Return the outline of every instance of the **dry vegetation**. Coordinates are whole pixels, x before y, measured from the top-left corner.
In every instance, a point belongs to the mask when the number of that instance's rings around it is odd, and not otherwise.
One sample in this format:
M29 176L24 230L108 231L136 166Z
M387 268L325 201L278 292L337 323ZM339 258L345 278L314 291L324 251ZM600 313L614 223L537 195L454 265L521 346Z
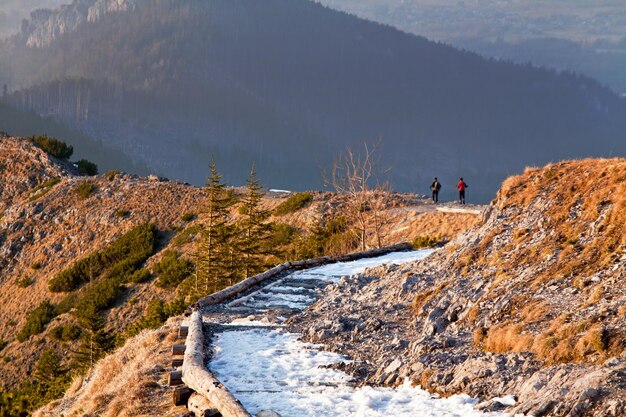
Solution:
M167 372L171 355L171 346L175 341L175 335L180 319L172 319L159 330L145 331L131 339L120 349L100 361L90 373L84 377L75 379L63 399L55 401L35 413L33 417L62 416L77 416L125 417L136 416L171 416L185 412L185 407L174 407L171 398L171 388L167 387Z
M175 250L184 260L192 260L200 221L198 213L204 197L202 189L171 181L138 177L114 171L90 179L89 184L94 186L80 197L76 192L84 178L73 175L71 166L51 157L28 141L17 138L3 138L0 144L0 157L12 164L0 164L0 225L3 229L0 235L0 332L2 387L6 391L33 377L32 371L42 351L52 349L61 356L61 364L67 367L80 340L55 336L58 327L75 321L71 313L62 312L49 323L43 323L41 331L21 343L16 337L25 324L30 312L46 300L56 306L63 301L66 294L50 293L48 286L50 279L79 260L109 246L134 227L145 222L153 223L158 231L159 245L143 266L141 279L131 280L123 285L114 305L106 311L106 329L118 334L141 320L143 314L162 300L166 303L176 301L176 291L156 285L162 280L157 267L167 250ZM441 236L447 240L477 221L477 215L425 213L424 204L413 196L392 193L386 196L385 203L391 223L382 244L413 240L417 236ZM321 219L340 216L346 205L345 197L330 193L313 193L298 210L270 219L301 234ZM98 407L113 398L113 388L93 388L93 395L78 396L85 388L73 393L82 382L76 382L70 393L81 406L65 406L66 399L58 407L78 413L82 406L85 415L117 415L141 415L141 409L130 412L132 401L124 402L125 412L113 400L111 407L98 411ZM108 357L87 385L106 384L115 372L106 373L105 363L113 370L120 368ZM285 196L268 195L261 204L270 211L285 201ZM335 250L354 250L353 246L342 247L342 242L331 242ZM140 349L138 342L129 342L126 349ZM129 390L128 394L141 399L142 393ZM132 361L117 352L112 358Z
M572 161L549 165L543 169L533 168L505 181L495 201L495 206L499 219L492 218L490 223L477 231L481 238L468 245L450 248L455 269L462 278L480 276L489 283L487 290L463 318L469 324L476 323L480 325L473 333L474 346L493 352L532 352L549 364L568 362L583 362L600 363L610 357L623 354L626 344L624 321L624 273L619 265L626 253L626 161L621 159ZM492 309L478 308L481 303L488 303Z
M626 246L626 163L622 160L588 160L550 165L543 169L528 169L523 176L513 177L505 181L498 197L501 209L526 207L530 210L540 209L544 215L541 223L517 230L512 244L516 247L514 262L517 266L522 263L530 265L543 261L547 255L558 256L558 261L549 265L541 274L535 277L535 281L543 282L573 275L580 276L592 274L611 265L622 248ZM550 230L549 234L541 243L542 249L537 251L537 244L533 241L540 230ZM501 251L511 249L505 246ZM511 221L516 221L514 216Z

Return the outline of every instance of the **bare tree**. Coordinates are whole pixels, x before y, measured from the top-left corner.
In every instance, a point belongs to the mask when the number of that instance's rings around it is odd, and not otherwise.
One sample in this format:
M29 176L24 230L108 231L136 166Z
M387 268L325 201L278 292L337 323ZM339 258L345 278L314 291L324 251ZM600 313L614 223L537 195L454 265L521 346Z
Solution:
M356 152L348 146L344 152L340 153L334 162L330 178L326 180L337 192L345 196L345 214L352 227L352 231L359 243L361 250L366 250L369 236L374 236L376 247L382 247L384 239L384 228L388 222L384 213L385 203L389 194L389 185L379 182L379 175L383 173L380 168L377 152L378 146L364 143L362 151Z

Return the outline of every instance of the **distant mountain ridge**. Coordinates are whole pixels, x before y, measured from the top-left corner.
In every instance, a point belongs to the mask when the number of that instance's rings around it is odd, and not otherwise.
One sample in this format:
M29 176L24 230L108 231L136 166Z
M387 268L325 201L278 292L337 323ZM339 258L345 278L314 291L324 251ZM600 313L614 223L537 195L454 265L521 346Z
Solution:
M470 182L472 199L490 200L502 179L524 167L567 158L626 154L626 102L590 78L514 64L492 61L302 0L208 0L102 1L88 0L58 10L29 34L40 47L31 47L23 35L0 46L0 83L7 82L12 92L6 100L15 107L58 119L130 155L160 174L200 184L205 180L207 162L214 153L230 183L241 184L252 161L271 187L293 189L321 187L320 168L329 167L334 156L347 145L355 147L364 141L381 142L382 165L394 167L389 178L397 189L427 192L432 175L444 180L443 198L452 198L455 180L464 175Z

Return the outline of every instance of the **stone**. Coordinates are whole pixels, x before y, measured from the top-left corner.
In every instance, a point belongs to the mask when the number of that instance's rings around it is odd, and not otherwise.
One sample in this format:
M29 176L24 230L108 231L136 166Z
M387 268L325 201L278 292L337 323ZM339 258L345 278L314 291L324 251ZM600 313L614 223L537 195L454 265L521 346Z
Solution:
M584 391L583 392L580 397L580 401L593 401L599 396L600 392L598 389L590 387L591 388L588 388Z
M396 373L391 373L384 381L384 385L391 385L397 380L398 376L398 374Z
M276 412L272 410L262 410L255 415L255 417L282 417L281 415Z
M395 372L403 365L402 361L398 358L396 358L386 367L384 372L387 373L391 373Z

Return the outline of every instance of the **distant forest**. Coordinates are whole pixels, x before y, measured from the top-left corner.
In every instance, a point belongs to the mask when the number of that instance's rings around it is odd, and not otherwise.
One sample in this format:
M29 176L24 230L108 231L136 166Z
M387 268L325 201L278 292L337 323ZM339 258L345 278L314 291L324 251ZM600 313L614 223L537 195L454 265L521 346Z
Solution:
M400 190L426 192L432 176L440 176L450 197L453 181L462 175L470 182L472 197L484 201L492 197L501 180L527 166L570 157L626 155L626 102L591 78L491 60L335 11L305 0L156 0L143 3L132 12L112 13L93 23L86 23L43 48L28 48L20 35L0 46L0 82L7 82L10 92L6 100L17 109L51 117L120 151L162 175L203 184L211 154L215 155L229 183L242 184L245 170L253 160L265 182L275 188L298 189L321 187L320 170L329 166L334 155L347 145L356 146L364 141L380 142L384 166L391 166L391 185Z

